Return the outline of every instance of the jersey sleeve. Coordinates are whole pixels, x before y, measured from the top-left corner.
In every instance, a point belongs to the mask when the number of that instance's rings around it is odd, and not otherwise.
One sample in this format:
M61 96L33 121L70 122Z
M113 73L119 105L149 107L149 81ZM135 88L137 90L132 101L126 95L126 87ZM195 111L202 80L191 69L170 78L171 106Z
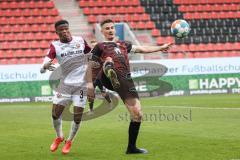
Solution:
M91 58L93 61L100 62L100 58L102 53L102 51L99 46L99 44L95 45L95 46L91 52L92 54L92 58Z
M90 52L91 50L91 48L85 40L84 39L84 43L85 47L84 50L84 54L86 54Z
M128 53L131 53L133 46L131 42L129 41L125 41L125 43L127 50Z
M55 48L53 44L51 44L50 47L49 52L48 50L47 57L51 59L57 58L56 57L56 52Z

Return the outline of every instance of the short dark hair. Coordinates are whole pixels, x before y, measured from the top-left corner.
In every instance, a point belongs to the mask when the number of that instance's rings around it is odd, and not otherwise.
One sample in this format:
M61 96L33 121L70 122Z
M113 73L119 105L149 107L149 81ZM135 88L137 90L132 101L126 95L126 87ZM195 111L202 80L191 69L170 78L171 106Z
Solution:
M106 19L104 20L100 23L101 28L104 24L109 23L114 23L113 20L109 19Z
M55 25L55 29L60 25L65 24L69 25L69 22L66 20L60 20L56 22Z

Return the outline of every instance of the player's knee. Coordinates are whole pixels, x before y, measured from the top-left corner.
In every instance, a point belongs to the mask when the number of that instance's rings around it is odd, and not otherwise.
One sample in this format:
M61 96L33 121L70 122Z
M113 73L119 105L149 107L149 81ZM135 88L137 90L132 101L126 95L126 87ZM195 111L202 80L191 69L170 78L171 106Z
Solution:
M135 122L141 122L142 120L142 112L140 111L136 113L133 113L131 119L131 120Z
M81 122L81 116L74 116L74 121L77 125L78 124Z
M55 114L57 113L52 113L52 119L55 120L59 119L60 117L60 115Z
M113 62L112 58L110 57L106 57L105 61L108 62Z
M134 121L139 122L141 122L142 118L142 112L140 108L138 107L133 107L132 111L132 115L131 119Z

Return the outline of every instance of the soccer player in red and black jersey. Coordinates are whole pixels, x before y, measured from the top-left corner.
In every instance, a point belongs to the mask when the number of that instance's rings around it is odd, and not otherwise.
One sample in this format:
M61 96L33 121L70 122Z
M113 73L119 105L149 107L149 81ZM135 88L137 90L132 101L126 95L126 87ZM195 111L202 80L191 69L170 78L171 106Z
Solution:
M144 54L161 51L166 51L170 48L172 44L168 43L161 46L139 46L133 45L129 42L116 40L114 23L111 19L107 19L100 24L102 33L105 37L105 41L97 44L92 51L92 59L93 63L100 65L102 72L100 79L104 86L109 89L117 92L126 106L131 116L131 121L129 125L129 129L128 134L129 134L128 145L126 152L126 154L147 153L147 149L140 149L136 147L136 142L139 131L140 126L142 117L141 106L138 94L135 88L134 83L131 77L130 72L129 62L128 55L130 53L142 53Z

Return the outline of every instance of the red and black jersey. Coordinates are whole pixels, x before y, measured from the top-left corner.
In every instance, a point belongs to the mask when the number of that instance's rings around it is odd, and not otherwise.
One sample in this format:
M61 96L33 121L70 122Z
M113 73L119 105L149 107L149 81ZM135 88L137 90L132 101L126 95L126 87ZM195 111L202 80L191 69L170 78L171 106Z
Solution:
M112 58L114 62L114 66L117 72L125 74L130 72L130 68L129 63L128 54L131 50L132 49L132 45L131 42L125 41L118 41L114 42L101 42L96 45L92 51L92 58L93 60L98 62L101 64L101 68L102 68L102 64L104 63L107 57L111 57Z

